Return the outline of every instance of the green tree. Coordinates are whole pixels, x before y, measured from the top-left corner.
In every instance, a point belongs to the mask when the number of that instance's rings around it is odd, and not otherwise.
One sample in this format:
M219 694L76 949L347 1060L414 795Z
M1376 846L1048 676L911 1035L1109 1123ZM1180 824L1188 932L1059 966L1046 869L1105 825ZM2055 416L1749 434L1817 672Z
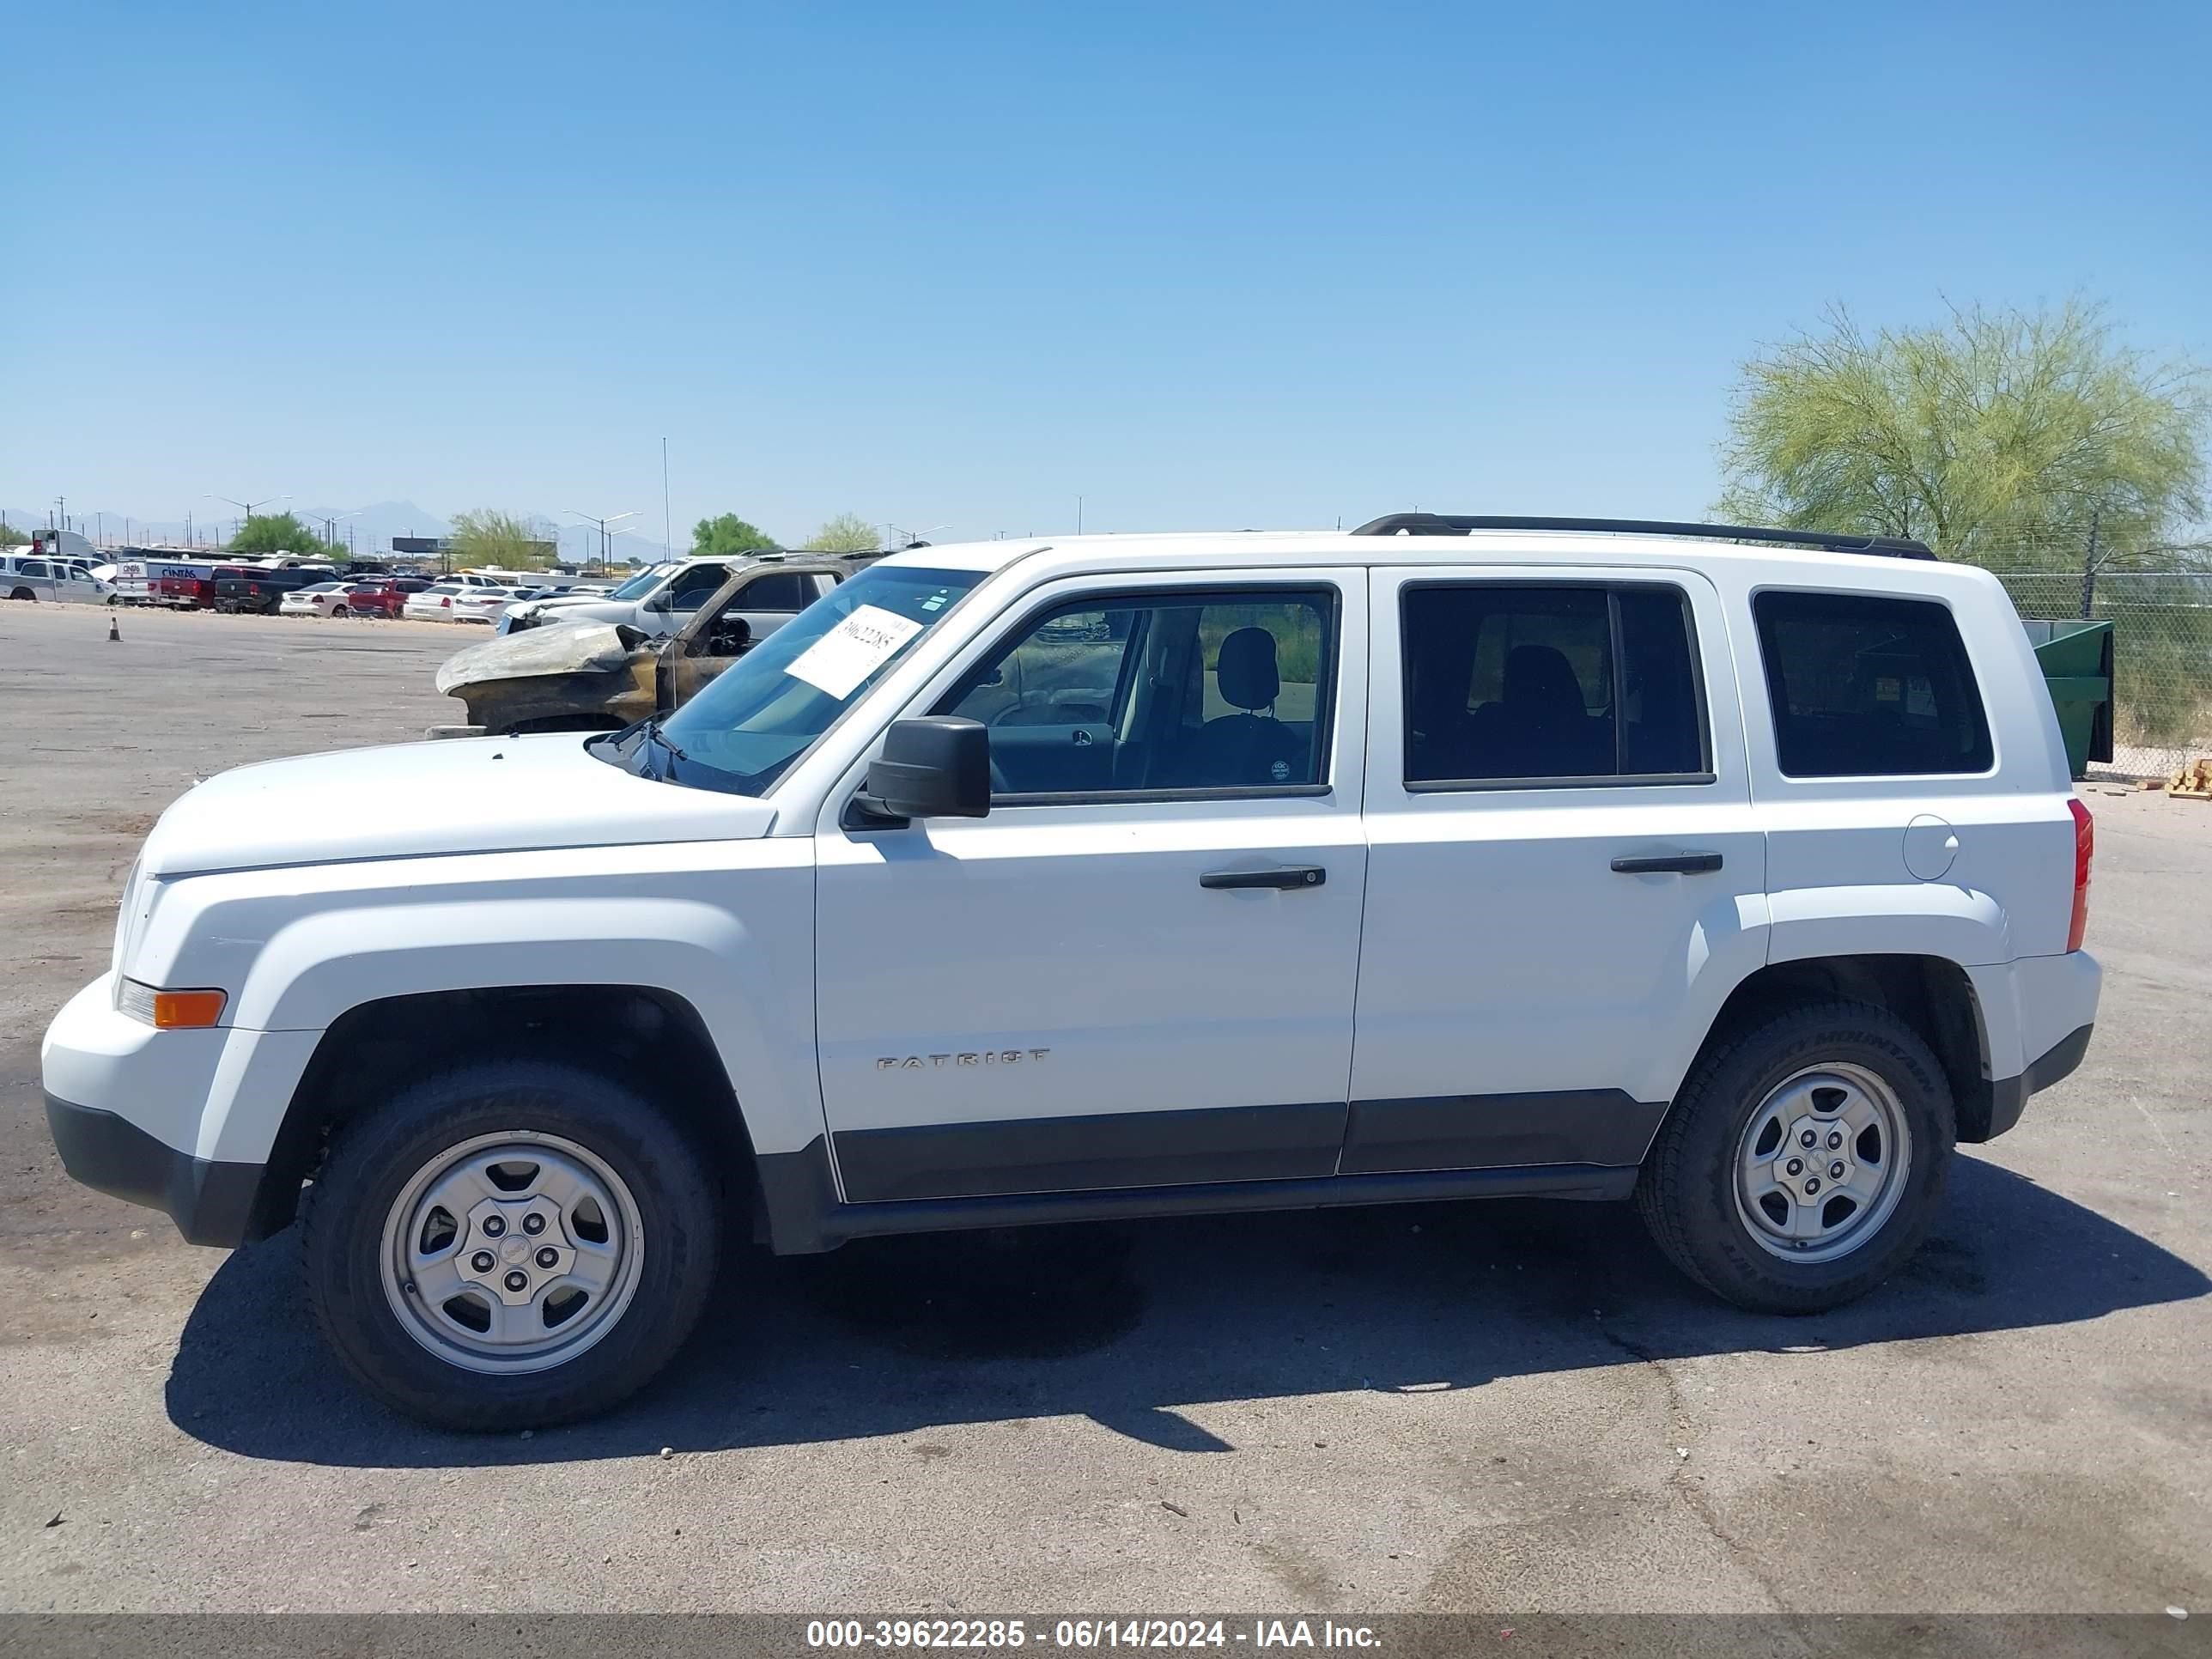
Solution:
M282 554L307 557L325 556L343 558L343 550L324 543L320 534L290 512L276 514L254 516L246 520L228 545L228 551L244 556L260 557Z
M806 550L835 552L860 552L875 550L881 544L877 529L852 513L842 513L826 520L804 545Z
M1963 309L1939 326L1867 333L1838 307L1823 326L1744 364L1722 448L1727 492L1714 511L1723 520L1922 538L1942 556L2002 568L2082 568L2095 535L2097 565L2170 562L2191 547L2187 531L2204 514L2206 380L2196 367L2154 358L2118 342L2100 308L2072 301L2054 311Z
M26 545L31 539L27 534L0 519L0 546Z
M463 512L456 517L447 541L453 562L463 566L495 566L508 569L530 569L553 556L556 538L543 532L533 520L494 509L480 508Z
M727 512L717 517L702 519L693 529L693 555L727 557L751 550L776 548L780 544L758 527Z

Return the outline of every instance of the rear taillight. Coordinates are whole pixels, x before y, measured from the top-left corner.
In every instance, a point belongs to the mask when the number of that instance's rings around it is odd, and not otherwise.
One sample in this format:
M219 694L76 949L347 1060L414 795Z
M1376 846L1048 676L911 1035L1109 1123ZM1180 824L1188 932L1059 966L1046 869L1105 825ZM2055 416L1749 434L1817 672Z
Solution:
M452 601L451 597L442 597L441 600L441 608L451 608Z
M2094 842L2094 818L2085 805L2077 798L2069 798L2069 804L2075 824L2073 899L2067 948L2069 952L2081 948L2085 934Z

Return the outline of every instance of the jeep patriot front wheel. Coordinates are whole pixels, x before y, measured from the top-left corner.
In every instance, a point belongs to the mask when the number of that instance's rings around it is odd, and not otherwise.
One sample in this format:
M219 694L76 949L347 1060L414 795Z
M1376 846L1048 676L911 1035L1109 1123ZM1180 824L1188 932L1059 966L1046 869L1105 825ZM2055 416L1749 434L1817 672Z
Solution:
M469 1430L513 1429L565 1420L606 1409L652 1379L683 1345L702 1307L720 1254L720 1206L701 1147L659 1104L590 1071L546 1061L475 1064L423 1079L340 1129L309 1195L304 1234L309 1295L326 1340L356 1377L387 1405L435 1425Z

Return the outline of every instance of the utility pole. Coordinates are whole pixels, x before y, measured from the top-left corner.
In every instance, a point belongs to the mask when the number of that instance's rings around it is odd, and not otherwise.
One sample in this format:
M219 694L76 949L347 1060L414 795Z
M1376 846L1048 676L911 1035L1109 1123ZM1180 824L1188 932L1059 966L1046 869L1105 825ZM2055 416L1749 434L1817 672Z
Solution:
M1082 534L1084 526L1084 497L1079 494L1077 498L1078 515L1077 535Z
M672 516L670 509L668 441L665 435L662 441L664 497L664 539L666 550L670 554L673 555L672 533Z
M2081 592L2080 612L2081 619L2087 621L2092 618L2097 568L2097 546L2101 508L2094 507L2084 564Z

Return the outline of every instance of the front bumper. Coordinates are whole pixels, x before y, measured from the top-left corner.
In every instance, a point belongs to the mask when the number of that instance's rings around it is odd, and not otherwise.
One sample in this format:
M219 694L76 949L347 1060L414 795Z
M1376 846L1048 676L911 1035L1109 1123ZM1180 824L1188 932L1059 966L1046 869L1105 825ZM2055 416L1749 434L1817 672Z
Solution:
M206 1160L174 1150L115 1114L73 1103L46 1091L45 1098L50 1131L68 1175L86 1187L169 1214L186 1242L198 1245L234 1247L258 1235L254 1218L264 1173L262 1165Z
M86 985L57 1015L41 1042L41 1083L55 1144L70 1176L86 1185L169 1213L189 1242L228 1246L260 1236L288 1217L275 1191L266 1216L256 1216L254 1200L276 1137L320 1036L313 1031L263 1031L239 1027L159 1030L115 1009L112 972Z

